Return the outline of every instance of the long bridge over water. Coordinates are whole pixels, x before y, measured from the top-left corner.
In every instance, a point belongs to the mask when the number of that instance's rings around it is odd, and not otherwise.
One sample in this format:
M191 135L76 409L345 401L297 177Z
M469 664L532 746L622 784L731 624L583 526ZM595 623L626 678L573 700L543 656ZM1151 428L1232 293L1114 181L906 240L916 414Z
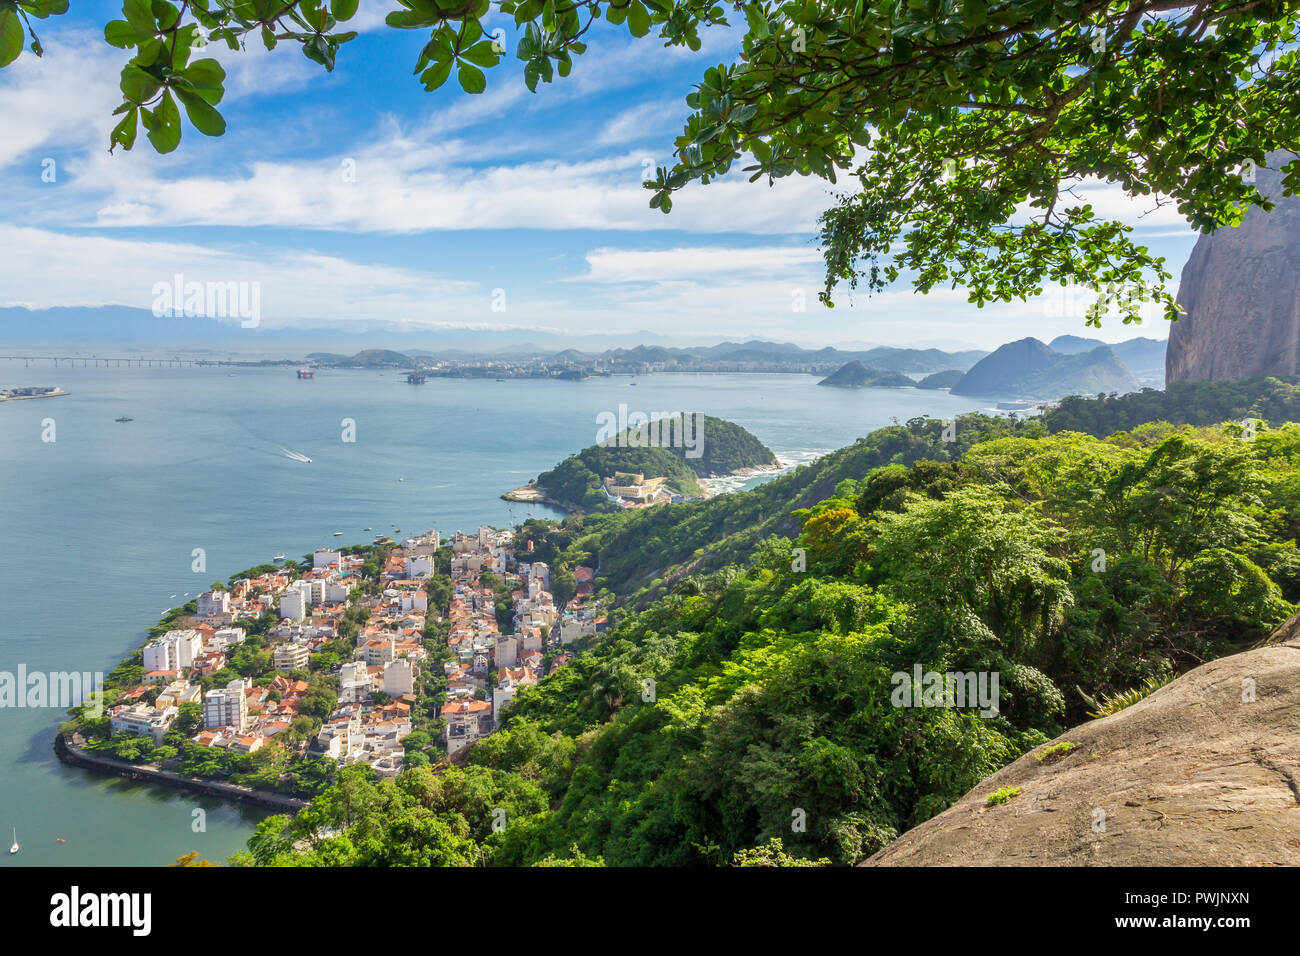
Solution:
M52 363L54 367L156 368L173 367L292 367L302 363L286 360L262 361L170 358L129 356L91 356L71 355L65 356L43 355L0 355L0 359L10 363L23 362L25 367L43 363Z

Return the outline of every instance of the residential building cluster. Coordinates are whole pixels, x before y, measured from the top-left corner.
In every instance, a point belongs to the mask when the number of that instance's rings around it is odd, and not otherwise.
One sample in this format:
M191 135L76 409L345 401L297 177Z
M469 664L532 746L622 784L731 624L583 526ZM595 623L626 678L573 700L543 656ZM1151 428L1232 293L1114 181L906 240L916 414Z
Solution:
M110 715L111 733L144 734L160 744L184 704L199 704L203 718L194 743L252 754L290 728L310 687L305 677L315 653L355 628L353 658L338 665L338 700L313 740L298 743L343 764L366 763L382 777L398 774L405 759L404 739L412 732L412 712L429 655L425 645L429 579L437 570L441 536L432 531L406 539L389 552L379 574L379 588L359 588L365 557L322 548L313 553L311 566L295 579L289 571L270 571L200 595L188 627L168 631L143 648L144 679ZM445 622L450 659L443 665L448 699L441 709L447 753L453 754L493 731L505 709L519 692L569 661L564 646L604 629L606 621L591 601L593 569L576 568L577 597L562 609L551 594L551 570L545 562L515 559L512 531L483 527L472 533L457 531L451 539L450 573L452 592ZM265 648L277 673L269 683L240 678L203 692L200 680L227 667L231 652L246 640L245 623L274 610L279 621L265 632ZM502 633L496 611L500 584L509 588L514 610L509 633ZM340 630L346 612L349 629Z

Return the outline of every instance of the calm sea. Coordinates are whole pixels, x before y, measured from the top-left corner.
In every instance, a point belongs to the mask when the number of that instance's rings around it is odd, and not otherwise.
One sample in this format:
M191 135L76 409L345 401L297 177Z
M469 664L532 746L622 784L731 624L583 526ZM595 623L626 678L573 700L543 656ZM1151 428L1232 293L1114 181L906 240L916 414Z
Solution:
M924 414L945 417L989 404L927 390L819 388L809 375L667 374L573 382L432 379L422 386L408 386L398 372L318 371L316 379L299 381L293 369L68 369L0 362L0 386L59 385L68 397L0 404L0 671L110 671L166 609L185 602L216 580L282 553L294 558L322 545L369 542L374 534L509 525L554 511L498 498L596 439L596 414L627 404L630 411L697 410L743 424L786 462L805 463L880 426ZM14 826L23 850L0 865L161 865L190 850L221 863L242 846L264 813L64 767L52 753L52 734L63 713L52 709L0 709L0 837L6 847ZM205 553L206 571L191 570L197 548ZM41 441L48 419L53 419L54 442ZM285 454L286 449L312 458L308 465ZM356 441L342 440L351 422Z

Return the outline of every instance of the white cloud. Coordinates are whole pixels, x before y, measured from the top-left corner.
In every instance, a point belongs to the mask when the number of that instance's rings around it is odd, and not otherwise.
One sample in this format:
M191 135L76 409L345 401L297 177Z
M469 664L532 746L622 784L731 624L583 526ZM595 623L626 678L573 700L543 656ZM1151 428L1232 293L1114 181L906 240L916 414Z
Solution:
M365 232L411 233L468 229L684 230L688 232L811 233L816 216L829 202L826 186L816 179L791 178L770 189L735 175L705 187L690 188L679 196L671 216L648 208L650 193L641 186L645 160L638 152L571 162L544 160L475 168L460 162L473 147L459 140L434 143L395 132L385 140L328 159L253 163L240 173L220 177L164 178L153 163L125 164L93 158L78 186L101 198L85 222L82 198L53 220L69 225L124 226L272 226ZM355 180L344 176L346 160L355 162Z
M113 49L87 31L71 31L48 37L43 34L44 56L40 59L26 51L0 74L0 97L3 101L3 133L0 137L0 168L4 168L42 148L76 141L80 149L91 141L106 149L112 111L122 99L116 82L123 60L123 51ZM40 176L38 166L33 181Z
M662 135L672 126L681 127L688 113L688 108L677 103L649 102L624 110L606 123L596 140L599 145L619 145L637 140L654 139L664 142L670 141Z
M303 319L331 322L359 320L404 320L426 323L462 318L464 314L488 316L490 297L474 283L406 269L365 264L309 251L226 250L195 243L129 240L94 236L73 236L36 228L0 224L0 249L4 250L7 275L1 305L26 305L30 307L118 305L148 309L153 305L155 283L168 282L179 272L187 282L258 284L262 311L268 325L294 324Z
M733 248L717 246L713 247L683 247L667 250L623 250L612 248L600 248L586 254L589 271L581 280L605 283L636 282L663 282L686 279L709 280L722 276L745 274L762 277L807 273L810 265L821 266L822 258L818 250L808 247Z

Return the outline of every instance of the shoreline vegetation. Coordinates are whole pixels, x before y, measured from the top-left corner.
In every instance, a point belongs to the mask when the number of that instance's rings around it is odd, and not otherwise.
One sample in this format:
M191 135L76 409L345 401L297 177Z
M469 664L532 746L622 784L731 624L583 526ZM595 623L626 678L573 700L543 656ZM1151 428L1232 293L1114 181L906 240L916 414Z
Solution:
M700 499L710 499L731 490L724 486L731 479L746 479L760 475L777 474L795 467L794 463L778 460L776 465L768 466L755 466L738 468L726 474L698 480L702 493ZM545 489L532 482L499 495L501 499L518 503L543 504L563 510L572 516L586 513L574 504L558 500L546 493Z
M128 778L136 782L159 785L244 804L249 804L276 811L300 810L309 805L310 801L256 788L167 771L157 764L136 764L107 755L88 752L78 743L79 736L74 734L71 739L57 733L54 746L56 754L63 762L89 770Z

